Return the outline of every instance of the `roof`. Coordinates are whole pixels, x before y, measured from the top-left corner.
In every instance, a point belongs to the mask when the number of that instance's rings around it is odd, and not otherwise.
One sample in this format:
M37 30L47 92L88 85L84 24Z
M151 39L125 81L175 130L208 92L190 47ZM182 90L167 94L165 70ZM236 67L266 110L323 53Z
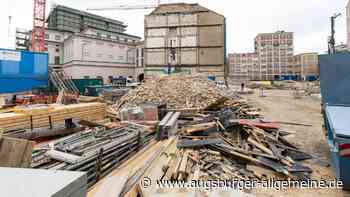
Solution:
M99 28L98 28L91 26L88 25L85 29L84 27L84 30L81 32L79 33L82 33L90 29L103 31L106 32L110 32L110 33L122 35L135 38L139 39L143 39L141 37L129 34L128 33L118 32L111 31Z
M72 13L84 16L88 16L94 18L98 18L98 19L113 23L126 27L128 26L123 23L123 22L109 18L98 15L83 11L76 9L61 5L56 5L50 13L48 18L50 18L51 14L53 10L61 10L63 11Z
M193 13L203 12L207 12L212 11L196 3L195 4L179 3L175 3L171 4L160 4L150 15L168 14L175 13Z
M294 32L279 31L275 31L277 32L269 33L259 33L256 37L264 35L268 35L279 34L283 34L281 33L288 34L293 34Z

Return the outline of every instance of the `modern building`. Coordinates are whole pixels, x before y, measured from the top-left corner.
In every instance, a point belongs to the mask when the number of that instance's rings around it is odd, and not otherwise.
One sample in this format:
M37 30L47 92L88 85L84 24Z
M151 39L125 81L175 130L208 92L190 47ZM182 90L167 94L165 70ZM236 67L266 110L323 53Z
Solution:
M309 80L307 79L312 78L314 79L319 77L318 55L317 53L316 53L301 53L303 54L298 54L293 57L293 62L294 72L297 77L302 80Z
M233 53L228 55L229 68L229 72L228 77L232 80L242 82L252 80L259 80L260 74L258 57L256 53Z
M63 31L67 31L71 32L80 33L88 27L105 31L112 32L117 32L122 33L126 31L127 26L123 22L104 17L79 10L64 6L60 5L55 5L51 11L47 20L48 24L48 28Z
M224 16L208 9L198 4L174 3L176 4L162 4L156 8L153 12L145 17L145 75L157 75L166 74L169 72L181 72L189 74L201 73L205 75L211 75L224 78L224 71L226 48L225 31L226 25Z
M31 35L29 30L24 29L20 28L16 28L16 41L15 45L16 50L29 50L29 40Z
M260 73L260 80L276 80L280 79L284 76L293 75L293 55L294 51L293 38L293 32L278 31L274 33L262 33L257 35L255 39L255 52L258 56L259 65Z

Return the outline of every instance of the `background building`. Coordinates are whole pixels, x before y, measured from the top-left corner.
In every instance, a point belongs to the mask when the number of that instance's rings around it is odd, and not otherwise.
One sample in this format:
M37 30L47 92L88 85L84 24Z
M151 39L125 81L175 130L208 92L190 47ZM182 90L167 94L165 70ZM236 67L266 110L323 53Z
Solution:
M122 22L71 8L65 6L57 5L51 11L47 20L48 24L48 28L45 33L45 43L47 51L49 55L49 63L50 67L59 68L63 69L70 76L75 79L90 78L101 78L107 83L111 77L131 77L135 79L143 78L143 62L137 62L136 60L143 60L142 53L137 53L137 51L142 50L143 46L141 42L141 38L136 36L125 33L127 26ZM27 43L30 49L30 36L26 42L22 41L20 36L17 37L18 47L21 47L21 43ZM27 35L31 36L30 31Z
M192 4L179 3L175 4L163 4L159 6L150 14L145 17L145 75L156 75L163 74L168 72L168 65L172 66L172 72L182 72L190 74L201 73L208 75L214 75L218 77L224 77L225 51L225 17L197 4Z
M229 64L229 78L233 81L242 82L252 80L259 80L260 75L258 57L256 53L232 53L234 54L229 54L229 60L228 58Z
M293 38L293 33L291 32L278 31L274 33L266 33L258 34L255 39L255 51L258 55L260 70L260 80L276 80L288 75L293 75L293 55L294 51Z
M347 32L347 48L350 49L350 0L349 0L347 5L346 8L346 16Z
M123 22L104 17L79 10L60 5L56 5L51 11L47 20L48 24L48 28L63 31L75 32L78 33L84 30L88 27L105 31L115 32L119 32L121 33L126 31L126 26Z
M293 57L294 67L294 71L298 78L304 80L315 79L319 77L318 55L317 53L303 53L301 54L296 55Z

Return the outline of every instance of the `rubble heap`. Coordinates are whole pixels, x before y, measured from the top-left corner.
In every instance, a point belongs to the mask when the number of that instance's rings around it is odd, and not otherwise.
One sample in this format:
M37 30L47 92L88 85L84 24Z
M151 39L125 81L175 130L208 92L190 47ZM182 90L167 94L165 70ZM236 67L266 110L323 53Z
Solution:
M220 179L229 180L235 179L244 180L249 180L283 179L304 180L309 179L312 169L302 163L302 160L311 159L312 156L299 150L296 146L287 141L288 140L284 137L292 133L281 130L279 124L275 122L269 122L259 118L258 113L251 116L251 119L243 119L242 113L240 105L230 105L219 111L193 114L184 114L180 119L185 120L180 125L180 132L179 139L177 143L177 151L167 165L163 166L163 180L197 180L201 179L206 180ZM245 114L252 111L248 110Z
M127 105L138 105L146 102L159 103L166 103L168 106L168 108L175 109L194 108L203 109L219 100L219 99L223 98L223 94L221 92L216 86L215 82L209 80L203 77L197 76L170 76L168 77L156 78L147 80L146 82L137 88L131 91L127 95L123 96L114 106L114 110L118 111Z

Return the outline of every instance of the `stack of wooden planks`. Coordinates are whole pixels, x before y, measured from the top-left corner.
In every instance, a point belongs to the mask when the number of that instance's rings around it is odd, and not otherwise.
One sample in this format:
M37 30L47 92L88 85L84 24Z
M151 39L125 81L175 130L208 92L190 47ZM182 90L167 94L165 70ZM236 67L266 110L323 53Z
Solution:
M102 103L95 102L93 103L87 103L67 105L60 105L56 104L46 105L33 105L16 107L13 112L9 113L0 113L0 127L6 131L14 130L19 129L27 129L45 127L50 127L50 125L59 124L64 124L64 120L71 118L78 118L78 119L91 121L100 120L104 119L106 115L106 105Z

